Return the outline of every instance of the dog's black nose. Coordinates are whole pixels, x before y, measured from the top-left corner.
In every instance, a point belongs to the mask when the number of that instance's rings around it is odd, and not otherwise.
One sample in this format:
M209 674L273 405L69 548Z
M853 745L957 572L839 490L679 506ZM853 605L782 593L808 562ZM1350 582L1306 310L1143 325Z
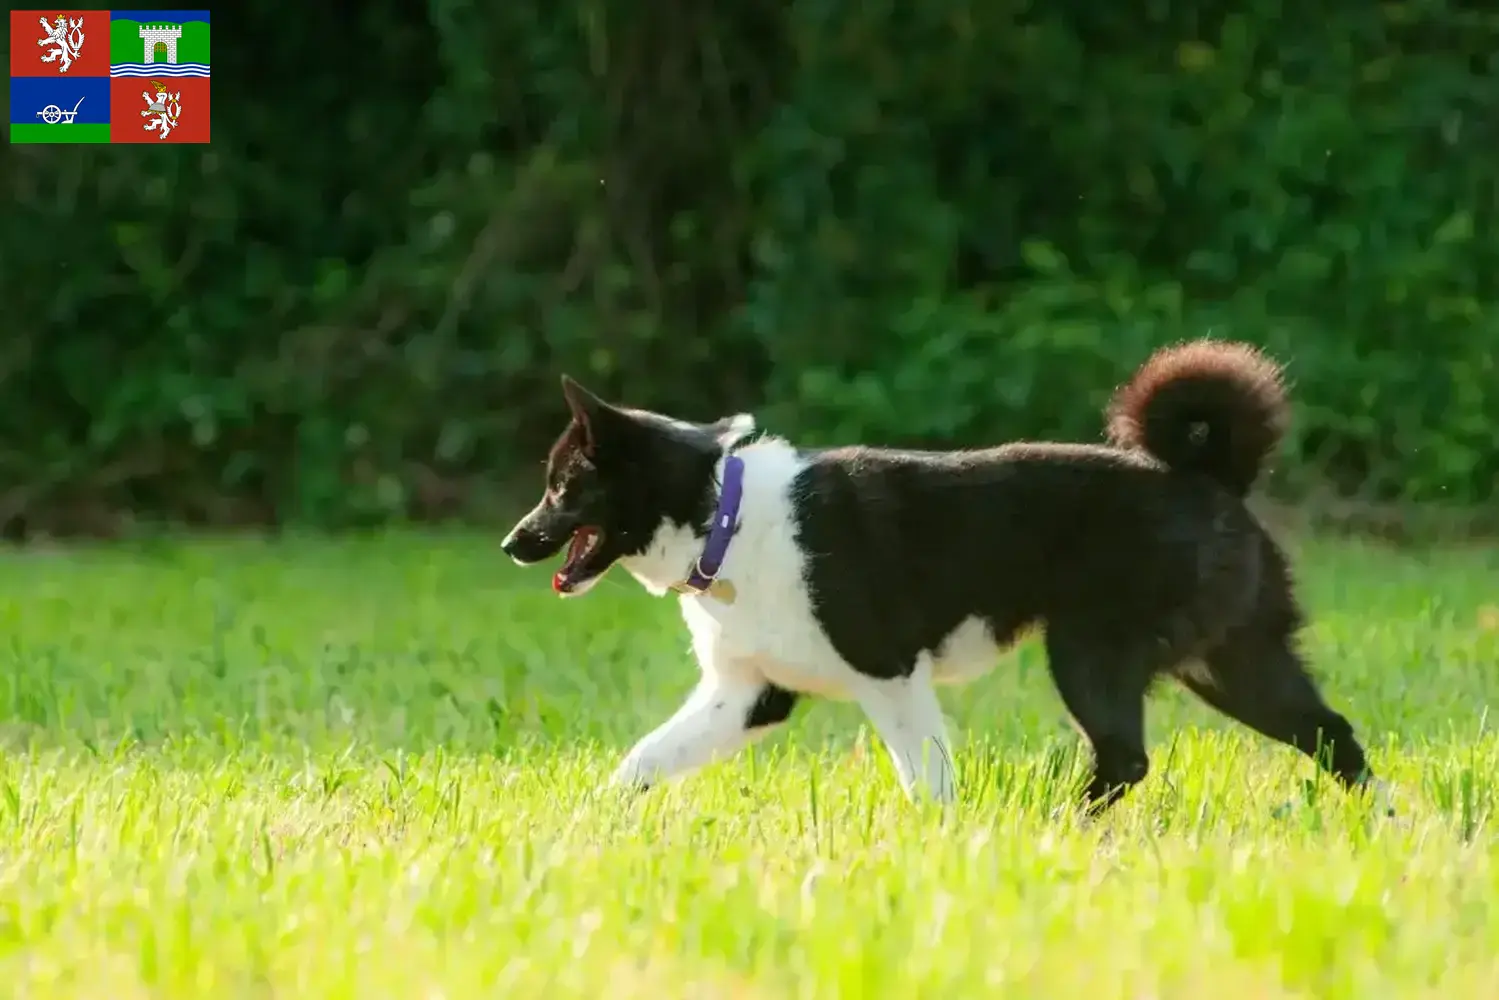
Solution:
M501 541L500 546L504 553L512 558L516 558L519 551L523 546L520 530L513 530Z
M503 552L519 565L529 565L547 557L551 547L545 537L527 529L522 525L518 525L501 541L500 546Z

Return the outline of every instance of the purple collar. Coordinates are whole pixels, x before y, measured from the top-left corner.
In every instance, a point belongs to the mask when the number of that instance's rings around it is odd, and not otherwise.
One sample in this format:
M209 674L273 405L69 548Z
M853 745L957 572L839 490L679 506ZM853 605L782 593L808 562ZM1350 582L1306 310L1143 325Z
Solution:
M731 541L738 528L738 516L743 490L743 459L735 455L728 455L725 459L722 487L713 519L701 553L681 588L698 596L707 593L716 580Z

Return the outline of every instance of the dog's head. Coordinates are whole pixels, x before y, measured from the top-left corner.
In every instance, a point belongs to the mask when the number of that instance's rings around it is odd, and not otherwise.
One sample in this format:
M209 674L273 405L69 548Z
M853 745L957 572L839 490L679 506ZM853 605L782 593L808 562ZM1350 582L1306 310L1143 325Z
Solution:
M584 594L617 560L643 552L664 522L701 525L711 517L714 466L726 447L754 430L753 420L745 413L704 425L608 404L564 374L561 387L572 417L547 457L544 492L538 504L518 522L501 544L503 551L519 564L528 565L547 560L566 548L564 562L553 576L553 589L564 597Z

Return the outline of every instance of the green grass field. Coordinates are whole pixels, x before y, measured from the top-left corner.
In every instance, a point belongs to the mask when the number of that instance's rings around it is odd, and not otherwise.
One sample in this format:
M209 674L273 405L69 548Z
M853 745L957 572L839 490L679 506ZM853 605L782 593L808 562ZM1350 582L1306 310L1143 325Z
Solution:
M909 806L855 707L822 703L800 712L787 734L739 759L625 803L600 788L623 749L672 710L695 678L673 602L649 599L619 570L587 598L563 603L548 591L549 569L515 570L488 536L436 533L352 541L228 542L3 555L0 571L0 995L25 997L550 998L972 997L1067 998L1491 997L1499 994L1499 857L1494 834L1499 742L1485 727L1486 705L1499 688L1499 550L1405 556L1348 544L1299 545L1304 593L1316 616L1306 644L1335 704L1350 714L1396 794L1401 816L1389 822L1313 778L1309 761L1228 725L1169 689L1153 703L1153 774L1135 797L1091 828L1063 810L1075 743L1032 641L975 686L943 693L954 724L966 800L950 816Z

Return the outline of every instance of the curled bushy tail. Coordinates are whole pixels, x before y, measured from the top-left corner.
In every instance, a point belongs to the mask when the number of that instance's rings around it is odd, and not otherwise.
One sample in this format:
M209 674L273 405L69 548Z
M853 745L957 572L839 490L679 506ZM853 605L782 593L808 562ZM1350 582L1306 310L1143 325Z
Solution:
M1108 409L1108 436L1119 447L1143 449L1173 470L1209 476L1238 497L1248 494L1267 459L1280 442L1287 422L1287 404L1279 365L1248 344L1199 339L1160 350L1147 360L1128 383L1117 390Z

